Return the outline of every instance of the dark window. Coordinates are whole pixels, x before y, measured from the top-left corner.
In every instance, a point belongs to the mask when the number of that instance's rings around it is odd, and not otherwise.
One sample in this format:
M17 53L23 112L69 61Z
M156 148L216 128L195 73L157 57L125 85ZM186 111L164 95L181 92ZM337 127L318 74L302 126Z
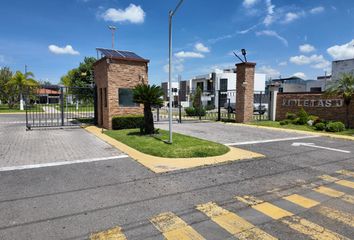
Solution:
M220 79L220 90L223 91L227 91L228 79Z
M283 92L283 88L279 88L279 92L282 93Z
M207 85L207 91L213 91L213 81L212 80L208 80Z
M310 87L310 92L321 92L322 90L322 88L320 87L312 87L311 89Z
M133 96L132 89L126 88L119 88L118 92L119 96L119 106L124 107L135 107L139 105L135 103L133 101Z
M104 88L104 107L107 107L107 88Z
M204 83L202 82L197 82L196 87L202 89L200 90L204 91Z

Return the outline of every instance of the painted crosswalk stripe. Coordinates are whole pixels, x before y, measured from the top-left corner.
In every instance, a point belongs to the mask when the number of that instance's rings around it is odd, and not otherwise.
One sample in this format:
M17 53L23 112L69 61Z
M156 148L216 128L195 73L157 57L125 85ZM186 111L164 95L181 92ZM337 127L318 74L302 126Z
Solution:
M288 211L282 209L270 203L266 202L260 203L255 205L242 197L235 197L239 200L250 205L254 209L272 218L280 221L288 226L292 229L310 237L311 239L322 240L347 239L349 239L341 235L305 219L298 216L294 216L294 214Z
M275 238L269 234L258 228L244 219L234 213L222 208L213 202L208 203L199 205L195 207L209 217L216 223L234 236L239 239L243 239L247 240L248 239L252 240L253 239L273 240L277 238Z
M117 227L104 231L92 234L90 237L90 240L125 240L127 239L125 235L123 233L121 228L117 226Z
M204 238L197 232L180 218L173 213L171 212L165 212L151 218L150 221L164 236L167 240L203 240Z
M349 203L354 204L354 196L348 194L344 194L346 193L327 187L322 186L318 187L313 189L313 190L319 193L326 195L330 197L339 198Z
M347 170L338 170L340 171L335 171L338 173L344 175L349 176L354 178L354 172Z
M316 201L309 198L304 197L297 194L292 194L294 195L287 196L282 198L284 199L300 206L306 208L311 208L319 204L321 204L320 203Z
M343 223L348 225L354 227L354 216L351 214L347 213L331 208L324 206L319 206L317 210L320 214L324 216ZM296 194L285 197L282 198L302 207L306 208L310 208L319 205L320 203L314 200Z
M328 182L333 182L339 185L340 185L350 188L354 188L354 182L346 180L341 180L337 178L327 175L323 175L318 177Z

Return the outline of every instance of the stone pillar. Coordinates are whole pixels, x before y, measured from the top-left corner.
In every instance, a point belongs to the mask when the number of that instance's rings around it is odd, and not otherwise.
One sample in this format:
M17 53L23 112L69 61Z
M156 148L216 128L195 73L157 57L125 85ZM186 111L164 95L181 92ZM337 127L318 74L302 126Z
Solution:
M253 119L254 92L254 87L255 67L256 63L247 62L243 63L236 64L237 73L236 88L236 123L242 123L251 122Z

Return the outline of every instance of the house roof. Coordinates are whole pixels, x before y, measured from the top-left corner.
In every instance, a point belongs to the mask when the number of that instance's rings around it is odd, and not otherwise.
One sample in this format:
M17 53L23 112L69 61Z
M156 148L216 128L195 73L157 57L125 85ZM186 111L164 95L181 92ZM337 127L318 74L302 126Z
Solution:
M50 89L42 88L41 88L37 90L37 94L41 95L54 94L59 95L60 93L59 91Z

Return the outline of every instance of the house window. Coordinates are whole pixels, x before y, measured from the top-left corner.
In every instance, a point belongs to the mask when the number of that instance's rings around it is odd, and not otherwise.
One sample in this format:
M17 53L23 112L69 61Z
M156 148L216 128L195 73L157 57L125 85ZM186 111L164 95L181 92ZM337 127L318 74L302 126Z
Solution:
M119 106L124 107L134 107L139 106L133 100L133 94L132 89L126 88L119 88L118 91Z
M312 87L311 89L310 87L310 92L321 92L322 90L322 88L320 87Z
M220 79L220 91L227 91L228 79Z
M202 82L197 82L196 87L202 89L200 90L204 91L204 83Z

